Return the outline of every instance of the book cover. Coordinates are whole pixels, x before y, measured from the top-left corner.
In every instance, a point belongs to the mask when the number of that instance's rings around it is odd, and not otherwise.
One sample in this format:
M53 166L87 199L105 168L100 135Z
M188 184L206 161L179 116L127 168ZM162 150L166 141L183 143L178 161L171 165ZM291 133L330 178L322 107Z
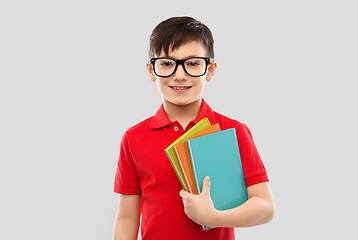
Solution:
M178 161L174 152L174 151L173 147L179 143L186 141L189 138L198 133L206 128L212 126L207 118L204 118L201 120L186 132L181 136L165 149L165 152L171 163L175 172L177 175L180 182L183 187L184 190L188 191L188 188L185 182L184 177L182 172Z
M221 131L204 136L188 140L187 143L192 165L196 185L198 193L200 194L202 187L202 183L205 176L209 176L211 180L211 189L210 193L215 208L219 210L225 210L237 207L245 202L248 198L247 191L241 160L235 128L231 128L226 130Z
M184 179L188 188L189 193L198 194L196 188L193 171L192 169L191 162L187 145L186 141L183 142L178 144L174 146L174 151L179 163L180 168L183 174ZM219 124L217 123L203 130L188 139L190 139L195 138L217 132L221 130Z

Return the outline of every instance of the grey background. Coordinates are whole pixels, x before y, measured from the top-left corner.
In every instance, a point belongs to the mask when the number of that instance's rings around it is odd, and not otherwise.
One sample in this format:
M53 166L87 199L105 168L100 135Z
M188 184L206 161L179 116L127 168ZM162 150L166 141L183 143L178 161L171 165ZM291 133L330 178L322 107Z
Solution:
M356 239L357 194L355 176L357 165L357 66L358 62L357 5L355 1L185 1L148 1L142 2L65 0L61 1L11 1L1 0L0 5L0 122L0 190L0 239L111 239L113 223L117 206L117 195L112 191L121 136L127 128L155 113L161 102L156 86L149 81L145 70L148 48L148 39L152 29L161 21L171 16L190 15L202 21L210 27L214 35L218 69L214 80L206 86L205 99L216 111L246 123L250 129L269 174L270 182L277 204L277 213L273 222L262 226L235 230L238 239L314 239L334 238Z

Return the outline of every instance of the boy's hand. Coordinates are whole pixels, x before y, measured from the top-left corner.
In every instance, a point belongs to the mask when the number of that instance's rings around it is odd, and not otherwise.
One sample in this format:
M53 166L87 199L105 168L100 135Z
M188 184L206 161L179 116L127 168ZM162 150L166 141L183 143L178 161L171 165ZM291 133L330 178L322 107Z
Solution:
M186 214L189 218L195 222L200 225L204 225L213 228L217 224L215 224L218 211L214 207L212 200L210 196L210 179L208 176L204 178L202 191L200 195L192 194L184 190L179 191L182 198L184 205L184 210Z

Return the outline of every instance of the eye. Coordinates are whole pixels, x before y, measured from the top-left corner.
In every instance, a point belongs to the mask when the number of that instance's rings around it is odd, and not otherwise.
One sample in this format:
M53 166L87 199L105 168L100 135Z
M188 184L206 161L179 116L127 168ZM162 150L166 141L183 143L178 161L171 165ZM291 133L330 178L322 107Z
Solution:
M160 63L161 66L166 67L170 67L174 65L174 62L170 60L161 60Z
M196 59L190 59L186 61L186 65L189 66L193 67L201 65L200 64L200 60Z

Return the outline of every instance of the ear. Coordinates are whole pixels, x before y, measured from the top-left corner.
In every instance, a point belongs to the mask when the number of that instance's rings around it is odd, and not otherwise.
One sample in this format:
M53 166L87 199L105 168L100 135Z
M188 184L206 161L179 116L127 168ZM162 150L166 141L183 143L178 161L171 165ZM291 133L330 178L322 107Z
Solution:
M146 68L148 73L148 75L151 81L154 82L156 81L156 78L152 64L148 61L146 64Z
M206 81L209 81L207 82L211 81L215 74L217 66L217 64L213 59L213 61L209 66L207 70L206 79Z

